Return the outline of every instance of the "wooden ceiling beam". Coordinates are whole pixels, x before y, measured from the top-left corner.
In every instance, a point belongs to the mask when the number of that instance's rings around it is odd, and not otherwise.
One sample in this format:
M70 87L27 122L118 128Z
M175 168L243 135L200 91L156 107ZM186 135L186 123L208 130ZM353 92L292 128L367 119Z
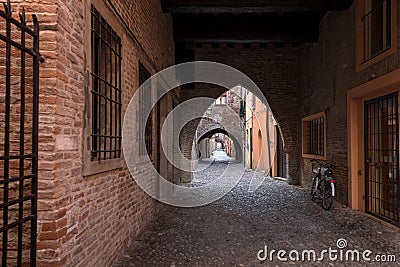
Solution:
M191 13L263 13L286 12L322 11L332 11L347 10L352 4L353 0L243 0L239 1L225 0L161 0L164 13L184 14Z
M174 39L176 43L215 43L238 44L257 44L280 43L291 43L314 42L318 40L319 34L319 23L322 13L316 13L304 14L302 13L283 16L241 15L242 16L222 15L218 16L190 15L182 15L174 17Z

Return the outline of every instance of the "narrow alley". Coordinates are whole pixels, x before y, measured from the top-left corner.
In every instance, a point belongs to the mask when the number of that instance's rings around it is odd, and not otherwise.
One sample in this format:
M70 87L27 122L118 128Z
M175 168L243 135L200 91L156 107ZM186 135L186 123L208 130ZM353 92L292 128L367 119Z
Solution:
M390 255L398 253L400 249L400 232L358 212L337 204L328 212L324 211L319 204L310 200L309 193L307 189L289 185L283 181L267 178L255 192L248 192L249 184L253 176L263 177L261 172L247 171L235 189L218 201L206 206L197 208L180 208L163 205L161 214L157 219L130 247L116 262L115 267L136 266L277 266L287 265L314 266L319 262L284 262L276 260L276 254L274 261L260 261L256 254L267 245L270 250L315 250L319 258L319 252L330 247L337 249L337 241L344 238L348 243L346 249L371 250L374 255L381 254ZM193 182L194 186L200 186L218 177L226 167L226 163L213 163L209 168L196 174ZM365 266L365 261L356 262L348 261L345 266ZM338 262L330 262L326 256L322 266L338 266ZM394 266L392 261L388 266ZM379 266L386 265L379 262Z
M33 267L226 266L400 266L400 0L13 0L0 0L0 267Z

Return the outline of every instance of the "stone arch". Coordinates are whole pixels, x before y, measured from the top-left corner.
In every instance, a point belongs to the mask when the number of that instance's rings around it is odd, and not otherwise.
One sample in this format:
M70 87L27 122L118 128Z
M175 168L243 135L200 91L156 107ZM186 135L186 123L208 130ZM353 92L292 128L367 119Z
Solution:
M211 129L210 130L206 132L197 139L197 144L200 144L201 141L207 138L209 138L213 136L214 134L221 133L229 137L233 142L235 147L236 155L236 161L241 162L242 162L243 158L243 149L242 142L241 142L234 137L234 136L225 130L221 127L217 128Z
M211 129L203 134L197 139L197 143L199 143L203 140L207 138L211 138L214 135L220 133L230 137L230 135L226 130L221 127L217 127L212 129Z
M196 130L196 141L197 141L206 133L214 129L216 129L220 128L224 130L225 130L219 123L214 120L210 118L204 117L206 118L202 118L199 123Z
M234 143L237 154L236 160L241 162L243 159L243 138L244 138L243 134L240 130L233 132L228 132L221 124L210 118L202 118L197 127L196 134L196 144L198 145L203 139L212 137L214 134L221 133L229 137ZM237 137L239 137L239 141Z
M259 87L269 106L279 126L280 131L283 138L287 155L288 165L288 182L291 184L299 184L300 178L300 173L301 141L301 128L299 110L298 85L298 63L297 65L299 51L298 47L254 46L250 48L245 48L239 45L233 47L229 47L225 45L213 46L209 45L197 46L189 46L188 44L187 49L193 49L195 61L213 61L228 65L246 74ZM223 93L227 89L212 85L200 83L196 83L193 88L187 89L183 88L181 92L181 97L182 101L197 97L207 97L216 98Z

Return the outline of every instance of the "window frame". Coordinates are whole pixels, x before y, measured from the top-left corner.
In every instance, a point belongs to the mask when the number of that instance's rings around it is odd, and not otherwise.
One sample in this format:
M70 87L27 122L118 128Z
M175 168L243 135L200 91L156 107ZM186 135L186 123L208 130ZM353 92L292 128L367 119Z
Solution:
M92 88L92 40L91 42L92 36L91 30L92 24L92 16L91 11L93 6L98 12L108 23L116 34L121 38L121 67L120 71L121 87L121 124L124 114L124 75L123 71L124 67L124 49L123 45L124 41L124 30L118 20L110 11L111 9L106 6L106 4L101 1L86 0L85 3L85 55L85 74L86 78L85 89L85 106L84 117L85 115L83 130L82 172L84 177L93 175L104 172L122 168L124 162L122 150L119 158L115 158L97 161L99 160L92 161L92 138L91 138L93 126L92 109L92 105L93 101L91 92ZM121 136L122 134L122 127L121 129Z
M228 104L227 102L228 98L227 92L225 92L219 96L215 101L215 105L222 106L224 106ZM224 99L225 101L222 100Z
M394 54L397 52L397 13L398 5L397 0L386 0L391 2L391 40L389 49L385 50L378 54L365 61L364 59L365 55L365 38L364 25L362 19L365 14L366 4L366 0L356 0L356 72L361 71L373 65Z
M138 116L137 128L138 132L138 154L140 158L147 156L152 160L154 155L153 138L154 131L155 127L154 122L154 109L151 105L153 97L153 85L151 84L149 89L151 90L148 94L144 94L143 90L141 90L139 95ZM138 64L137 81L138 79L138 89L147 79L151 78L152 75L150 70L143 61L139 61ZM149 110L149 116L147 120L144 124L143 117L144 114L142 110L147 107ZM146 77L141 81L141 69L143 70ZM144 144L144 148L140 146ZM145 135L141 136L142 132ZM150 135L147 134L150 133Z
M327 136L326 125L327 125L326 118L326 113L323 111L303 118L302 121L302 157L305 158L311 159L326 160L327 148ZM315 121L321 119L323 119L323 135L322 139L324 144L323 145L323 155L314 154L309 151L310 148L309 148L311 141L309 140L310 136L310 126L311 122Z
M91 43L91 53L92 57L91 68L91 75L92 85L91 89L92 105L92 116L91 151L91 161L97 161L108 160L120 158L122 153L121 141L122 137L122 93L121 68L122 54L121 56L122 45L120 36L113 30L113 28L94 6L91 6L92 32L92 42L96 39L102 46ZM98 23L99 31L95 30L93 23L96 19ZM105 39L104 41L102 30L106 30ZM104 62L98 62L100 60Z

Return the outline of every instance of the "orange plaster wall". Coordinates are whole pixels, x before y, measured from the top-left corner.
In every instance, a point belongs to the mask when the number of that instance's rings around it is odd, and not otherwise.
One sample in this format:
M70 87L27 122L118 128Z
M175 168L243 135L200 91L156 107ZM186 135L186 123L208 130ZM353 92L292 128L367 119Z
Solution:
M275 129L276 123L274 118L273 121L269 121L269 138L272 143L268 145L267 139L267 130L266 132L267 124L266 120L267 118L267 114L268 112L268 120L270 119L271 111L267 112L267 110L265 105L257 98L256 101L255 109L253 112L253 133L252 137L253 141L253 169L264 171L268 171L271 162L272 166L272 176L276 175L276 166L275 162L276 152L276 137ZM261 139L259 136L259 131L261 134ZM271 159L269 159L269 152L271 156ZM267 146L270 145L269 151Z
M349 155L348 159L349 169L349 189L349 206L354 209L362 211L365 211L365 202L364 198L365 194L365 178L364 174L365 170L364 149L364 102L381 96L400 91L400 70L397 70L376 79L353 88L347 92L348 118L348 139Z

